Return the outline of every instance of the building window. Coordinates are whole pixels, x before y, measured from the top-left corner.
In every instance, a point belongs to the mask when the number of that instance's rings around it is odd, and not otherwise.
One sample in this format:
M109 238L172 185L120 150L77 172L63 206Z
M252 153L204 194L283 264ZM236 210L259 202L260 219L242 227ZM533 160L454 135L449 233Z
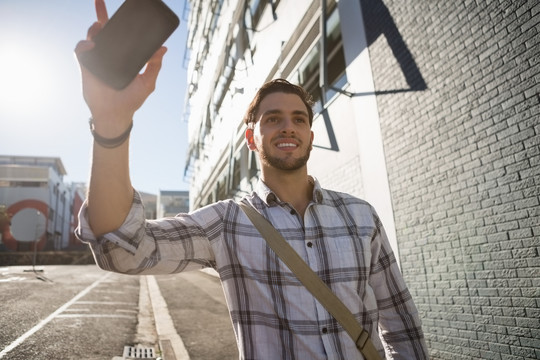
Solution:
M336 88L339 89L346 85L347 81L345 60L340 25L338 10L336 6L327 18L327 36L326 40L327 46L327 52L326 56L327 66L327 84L325 98L330 99L337 93ZM315 102L314 111L318 114L322 109L322 90L320 86L320 68L321 50L320 41L317 41L310 50L307 51L307 55L300 62L295 72L291 75L290 81L302 86L312 95Z
M266 1L262 0L250 0L252 1L248 1L248 5L252 19L252 23L255 28L256 28L264 10L265 4L266 6Z
M215 85L215 90L213 94L213 117L215 120L227 93L230 87L230 85L234 77L235 69L238 58L233 56L236 52L236 44L232 44L227 46L226 53L226 57L224 61L222 70L221 75Z
M247 31L248 39L250 44L254 43L253 42L253 35L256 30L260 20L264 12L265 8L267 4L271 4L271 9L275 20L275 11L280 0L247 0L244 15L244 25ZM254 47L250 48L254 51Z
M226 180L225 179L221 179L223 180L218 181L217 188L217 200L224 200L229 198L227 192L226 184Z
M236 158L235 158L233 162L233 170L232 174L231 191L233 194L238 188L239 190L241 179L241 166L240 159Z
M221 9L224 1L223 0L219 0L213 4L212 13L213 15L209 29L209 36L210 34L209 41L210 41L217 27L218 22L221 14Z
M256 156L254 151L249 151L248 156L249 156L248 161L248 168L249 170L248 175L250 180L254 177L258 175L259 171Z
M0 187L21 187L42 188L46 188L48 187L48 183L44 181L45 182L35 181L15 181L3 180L5 181L0 181Z

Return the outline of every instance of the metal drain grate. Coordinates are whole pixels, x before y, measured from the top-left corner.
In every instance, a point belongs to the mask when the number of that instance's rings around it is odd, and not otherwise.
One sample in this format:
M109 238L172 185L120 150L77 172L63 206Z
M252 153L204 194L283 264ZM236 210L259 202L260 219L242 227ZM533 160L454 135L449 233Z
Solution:
M156 357L154 348L134 347L130 346L126 346L124 347L123 358L126 359L155 359Z

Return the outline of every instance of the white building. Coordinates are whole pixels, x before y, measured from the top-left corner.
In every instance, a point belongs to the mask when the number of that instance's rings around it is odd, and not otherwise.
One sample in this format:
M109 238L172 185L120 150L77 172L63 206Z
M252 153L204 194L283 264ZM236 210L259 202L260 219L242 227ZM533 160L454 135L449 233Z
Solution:
M51 157L11 156L0 156L0 204L4 205L12 216L10 229L3 229L2 236L2 243L7 250L22 251L32 250L36 243L39 250L58 250L67 247L70 243L72 212L72 189L63 182L63 177L67 173L60 159Z
M260 86L266 81L276 78L284 78L307 89L317 101L313 129L315 134L314 147L308 166L310 173L319 179L324 187L348 192L368 200L376 207L386 227L396 252L395 231L377 110L369 60L365 51L366 43L360 6L356 1L315 1L311 0L277 1L214 1L192 0L189 24L188 46L191 52L188 73L190 80L187 96L189 108L189 150L186 171L194 179L206 179L191 182L191 208L197 208L217 200L241 195L251 190L258 173L256 158L244 145L244 126L242 119L247 106Z
M189 212L189 191L164 190L160 190L157 199L157 218L168 217L174 216L180 213L185 213Z

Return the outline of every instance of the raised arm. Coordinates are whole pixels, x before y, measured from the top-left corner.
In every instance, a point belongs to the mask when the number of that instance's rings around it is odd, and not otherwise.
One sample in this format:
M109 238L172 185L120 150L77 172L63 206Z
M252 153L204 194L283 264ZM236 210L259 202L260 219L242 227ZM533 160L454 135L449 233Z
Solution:
M115 230L122 224L128 213L133 199L133 189L131 183L129 169L129 135L126 141L117 146L112 147L102 146L95 140L93 146L91 171L88 195L88 220L93 231L96 236ZM113 139L127 132L132 123L134 113L144 102L149 95L153 92L166 48L161 47L149 61L144 72L140 74L125 88L121 90L114 89L102 82L81 65L83 96L91 112L94 135L102 138ZM94 44L92 40L108 20L108 16L104 0L95 0L97 20L88 30L87 39L79 42L76 47L75 52L77 56L93 48Z

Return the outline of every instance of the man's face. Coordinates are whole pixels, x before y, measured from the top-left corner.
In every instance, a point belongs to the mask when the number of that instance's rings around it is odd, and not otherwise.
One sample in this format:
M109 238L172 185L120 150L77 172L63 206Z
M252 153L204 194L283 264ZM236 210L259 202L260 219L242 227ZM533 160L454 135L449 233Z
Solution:
M267 95L260 103L255 126L246 131L246 138L249 148L258 152L262 165L281 170L297 170L305 166L309 158L312 147L313 133L310 127L308 113L305 105L298 95L278 92Z

